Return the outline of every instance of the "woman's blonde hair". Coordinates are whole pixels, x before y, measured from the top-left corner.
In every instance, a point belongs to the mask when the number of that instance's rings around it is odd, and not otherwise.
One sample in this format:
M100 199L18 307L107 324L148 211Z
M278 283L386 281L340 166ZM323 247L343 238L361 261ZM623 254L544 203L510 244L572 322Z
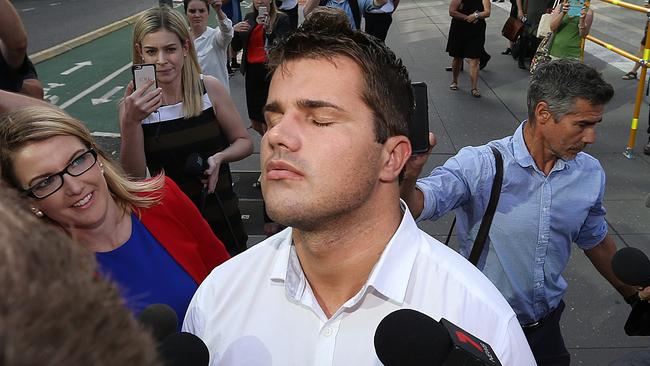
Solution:
M189 25L183 16L178 12L167 6L161 6L148 9L142 14L134 24L133 37L133 64L142 64L144 61L140 53L142 49L142 41L146 35L162 30L166 30L177 35L182 45L186 45L189 47L187 56L183 58L183 65L181 75L181 82L183 97L183 113L185 118L201 115L203 107L202 99L203 89L203 85L200 76L200 68L192 39L189 32Z
M26 145L32 142L42 141L57 136L73 136L78 138L83 144L97 152L104 167L104 175L108 188L119 207L123 210L149 207L160 202L161 196L160 191L164 184L164 175L160 174L152 179L144 181L132 181L128 179L123 171L116 162L97 145L86 126L81 122L56 107L33 106L19 109L0 116L0 169L2 180L20 190L24 189L17 180L13 163L13 155ZM137 195L144 192L150 192L150 195Z

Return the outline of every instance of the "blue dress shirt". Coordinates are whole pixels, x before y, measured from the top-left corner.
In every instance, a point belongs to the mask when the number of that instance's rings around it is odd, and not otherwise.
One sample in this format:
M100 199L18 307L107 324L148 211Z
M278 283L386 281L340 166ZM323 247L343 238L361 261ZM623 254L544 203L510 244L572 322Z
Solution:
M479 147L466 147L440 167L433 170L429 176L418 180L417 187L424 193L424 208L418 220L436 219L455 209L460 253L468 258L489 200L495 169L494 157L489 145L498 148L503 157L504 174L500 198L484 250L477 265L503 294L514 310L521 324L532 323L542 318L558 305L567 287L562 273L570 257L572 242L585 251L601 243L607 233L606 212L602 205L605 183L605 174L599 162L591 156L581 152L571 161L558 160L547 177L536 165L528 150L523 137L524 121L513 135Z
M352 29L356 29L356 23L355 25L353 14L348 0L328 0L326 6L343 10L347 16L352 28ZM369 12L371 9L375 9L373 0L357 0L359 7L360 13L362 17L365 12Z

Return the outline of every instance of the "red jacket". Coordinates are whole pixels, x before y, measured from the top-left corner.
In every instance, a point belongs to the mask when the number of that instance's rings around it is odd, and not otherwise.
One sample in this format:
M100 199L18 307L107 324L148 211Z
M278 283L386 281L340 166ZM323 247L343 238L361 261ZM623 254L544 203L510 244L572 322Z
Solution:
M205 279L212 269L230 258L223 243L217 238L194 204L179 188L171 179L166 177L163 189L163 195L160 203L148 208L140 208L135 210L140 216L141 222L188 274L199 284ZM142 196L150 194L143 192Z

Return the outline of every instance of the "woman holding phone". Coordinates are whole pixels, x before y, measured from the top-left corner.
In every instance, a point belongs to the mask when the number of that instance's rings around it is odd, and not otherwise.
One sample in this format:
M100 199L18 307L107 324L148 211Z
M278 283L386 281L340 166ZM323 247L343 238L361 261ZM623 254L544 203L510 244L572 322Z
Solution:
M552 42L549 51L549 55L553 58L568 58L579 59L581 54L581 42L589 33L593 21L594 13L592 9L584 7L584 2L580 3L583 5L570 4L579 0L565 0L558 4L553 11L551 20L550 29L554 33ZM582 6L577 14L573 14L570 10L572 6Z
M152 303L163 303L171 306L181 320L198 286L212 269L229 258L225 248L188 198L181 192L173 181L161 174L147 180L129 181L116 163L98 147L83 123L54 107L32 106L18 109L0 116L0 167L2 183L21 191L29 198L28 205L36 217L60 229L88 250L95 252L101 272L119 284L130 308L136 313Z
M162 171L176 181L183 192L187 194L199 208L214 231L232 253L243 251L246 247L247 236L242 226L237 197L234 193L228 163L242 159L252 153L253 145L227 89L212 76L201 75L197 57L187 23L181 14L165 6L146 10L134 25L133 38L133 64L155 64L158 88L148 93L145 88L134 90L133 82L128 84L119 114L122 140L121 153L121 163L125 171L132 177L138 179L146 177L147 169L152 176ZM205 165L204 176L195 176L186 167L189 158L198 154Z
M267 129L262 110L267 98L270 81L270 77L266 66L268 49L274 42L283 37L292 29L287 15L278 11L274 1L266 0L255 0L253 3L254 7L253 11L245 15L244 20L234 25L235 33L233 43L240 45L243 50L242 60L240 69L245 78L245 84L247 108L252 127L262 136Z

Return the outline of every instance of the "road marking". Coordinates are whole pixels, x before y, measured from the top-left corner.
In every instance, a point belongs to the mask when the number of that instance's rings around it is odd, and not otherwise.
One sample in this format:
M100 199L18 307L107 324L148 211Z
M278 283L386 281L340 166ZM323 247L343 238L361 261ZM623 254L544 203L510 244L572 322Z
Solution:
M61 5L61 2L57 2L55 3L51 3L48 5L52 6L56 6Z
M111 97L117 92L122 89L123 89L123 86L116 86L108 92L99 98L95 99L95 98L91 99L91 101L92 105L96 105L106 103L111 101Z
M117 138L121 137L120 133L104 132L93 132L90 134L94 137L104 137Z
M75 63L76 66L73 67L65 71L60 73L60 75L68 75L86 66L91 66L93 62L89 61L83 61L85 62Z
M28 12L36 9L34 8L26 8L24 9L19 10L22 12Z
M71 105L100 87L116 77L123 72L132 66L132 62L130 62L117 70L89 88L77 95L60 106L61 109L64 109Z

